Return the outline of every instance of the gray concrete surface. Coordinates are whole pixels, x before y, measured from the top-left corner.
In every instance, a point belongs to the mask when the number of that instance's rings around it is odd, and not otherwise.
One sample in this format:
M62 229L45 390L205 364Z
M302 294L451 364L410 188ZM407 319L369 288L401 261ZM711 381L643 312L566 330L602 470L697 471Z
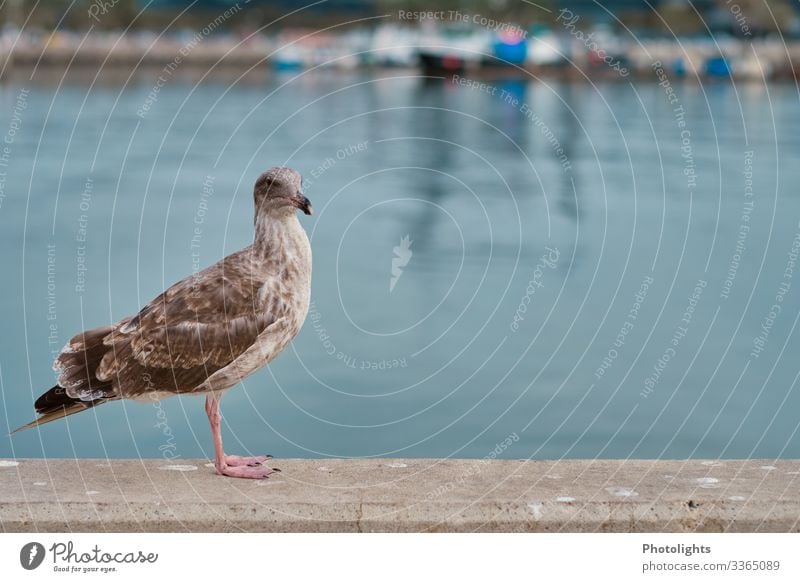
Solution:
M5 532L42 531L127 531L380 532L508 532L753 531L776 532L800 531L800 461L507 461L412 459L335 460L272 460L283 472L261 482L217 477L206 460L0 460L0 525Z

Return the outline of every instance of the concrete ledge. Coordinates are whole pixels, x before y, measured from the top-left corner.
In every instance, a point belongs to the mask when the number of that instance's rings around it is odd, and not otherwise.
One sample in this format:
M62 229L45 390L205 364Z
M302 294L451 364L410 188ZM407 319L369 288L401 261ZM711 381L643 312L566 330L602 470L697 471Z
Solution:
M800 530L800 461L509 461L406 459L340 460L275 460L283 472L261 482L217 477L207 461L119 460L0 460L0 525L5 532L130 531L218 532L223 531L284 532L365 531L392 532L444 531L531 532L615 532L690 531L787 532Z

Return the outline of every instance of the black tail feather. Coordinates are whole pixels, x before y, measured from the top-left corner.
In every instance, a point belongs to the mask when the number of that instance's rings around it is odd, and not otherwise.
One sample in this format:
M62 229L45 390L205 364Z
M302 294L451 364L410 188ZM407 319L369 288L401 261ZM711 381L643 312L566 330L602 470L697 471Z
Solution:
M62 418L88 409L108 401L109 399L98 399L91 401L84 401L73 398L67 395L66 391L63 387L56 385L41 396L36 400L35 405L36 411L40 416L36 419L12 431L12 434Z
M66 394L66 389L58 385L57 385L52 388L43 394L36 400L35 405L36 412L40 414L44 414L56 408L73 405L75 400Z

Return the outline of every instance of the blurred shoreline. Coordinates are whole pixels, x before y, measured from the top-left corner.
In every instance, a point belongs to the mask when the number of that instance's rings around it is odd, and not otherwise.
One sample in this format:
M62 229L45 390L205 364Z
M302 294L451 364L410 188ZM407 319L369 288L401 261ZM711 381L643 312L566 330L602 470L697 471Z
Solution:
M252 34L248 36L225 33L205 36L202 32L187 31L169 36L115 31L32 33L6 30L0 37L0 61L3 78L61 75L68 69L70 78L94 77L101 68L104 79L125 78L143 73L192 79L209 78L268 77L273 71L368 71L394 69L430 77L449 77L455 74L482 79L505 78L554 78L568 80L658 80L653 67L657 64L673 79L700 80L709 78L766 80L797 79L800 74L800 40L786 41L779 36L745 39L722 37L668 39L658 38L628 40L591 33L589 43L584 36L548 31L534 35L494 35L485 30L455 37L434 28L411 32L406 28L389 26L333 34L307 29L289 29L275 35Z

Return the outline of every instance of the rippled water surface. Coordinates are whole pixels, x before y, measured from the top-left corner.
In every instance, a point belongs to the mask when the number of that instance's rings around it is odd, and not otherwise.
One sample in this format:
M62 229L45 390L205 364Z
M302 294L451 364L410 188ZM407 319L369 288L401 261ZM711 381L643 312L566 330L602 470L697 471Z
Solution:
M657 84L497 83L493 92L385 72L378 79L321 74L248 83L170 81L152 100L150 79L111 86L86 83L6 85L2 88L4 151L0 214L2 323L0 358L4 423L10 429L31 420L33 399L53 384L53 353L80 329L107 324L135 311L169 284L249 243L252 236L252 183L266 167L286 164L302 171L317 213L301 219L311 237L314 256L313 306L304 328L288 352L224 397L226 448L285 457L356 456L552 458L571 457L795 457L800 456L798 322L800 267L794 261L800 240L798 93L794 85L677 84L674 104ZM201 398L184 396L157 403L116 403L0 441L0 456L193 457L213 454Z

